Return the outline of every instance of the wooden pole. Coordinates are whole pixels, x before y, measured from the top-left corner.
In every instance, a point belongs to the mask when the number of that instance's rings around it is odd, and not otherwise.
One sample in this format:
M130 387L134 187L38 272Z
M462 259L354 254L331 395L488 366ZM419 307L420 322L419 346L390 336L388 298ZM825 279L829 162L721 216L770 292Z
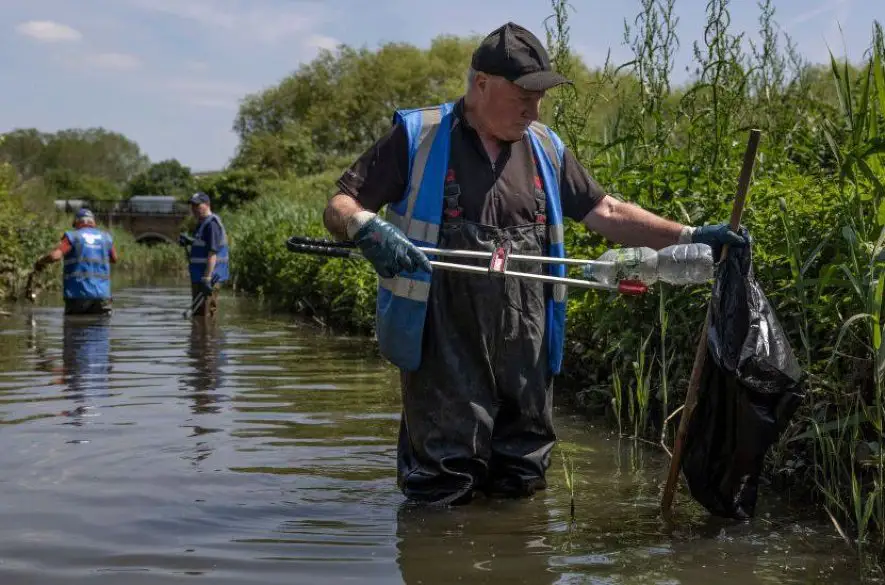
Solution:
M688 425L693 411L696 406L699 388L706 355L707 335L711 317L711 308L709 304L697 348L686 397L675 440L668 476L663 495L661 506L662 515L668 523L672 523L671 507L678 478ZM761 132L756 129L752 129L749 136L730 220L730 228L736 232L739 228L751 178ZM722 247L720 261L725 260L727 253L727 244Z

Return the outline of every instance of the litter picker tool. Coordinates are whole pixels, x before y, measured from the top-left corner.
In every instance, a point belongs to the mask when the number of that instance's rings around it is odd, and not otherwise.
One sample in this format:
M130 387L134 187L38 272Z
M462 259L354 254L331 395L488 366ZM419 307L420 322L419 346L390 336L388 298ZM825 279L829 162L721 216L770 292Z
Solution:
M677 481L679 477L681 461L689 423L693 412L697 404L698 394L707 351L707 339L711 316L711 308L709 304L697 348L686 397L676 436L667 480L664 490L661 505L661 511L664 518L668 523L672 524L671 508ZM740 223L748 191L761 133L759 129L751 129L739 178L736 194L733 204L730 222L731 229L737 231L740 227ZM728 244L722 246L720 261L726 259Z
M623 280L615 284L611 284L587 280L513 271L508 270L509 261L534 262L545 264L560 264L580 266L594 265L601 266L613 266L615 262L518 254L512 254L504 247L497 248L494 252L459 250L419 247L418 249L430 256L460 258L481 259L490 261L487 267L434 260L430 260L431 266L436 269L523 279L580 288L606 290L628 295L641 295L648 291L648 286L641 281ZM355 243L347 241L341 242L297 236L291 236L286 243L288 250L292 252L342 258L363 258Z
M207 294L201 290L194 298L192 302L191 306L182 313L183 318L187 318L195 313L202 305L206 300ZM213 275L211 282L213 286L218 280L218 275Z

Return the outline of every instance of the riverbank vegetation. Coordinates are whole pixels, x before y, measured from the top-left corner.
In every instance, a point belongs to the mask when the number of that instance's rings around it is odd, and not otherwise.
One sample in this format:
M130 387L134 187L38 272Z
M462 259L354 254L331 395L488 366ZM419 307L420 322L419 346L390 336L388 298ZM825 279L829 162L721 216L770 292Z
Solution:
M693 225L727 220L749 128L761 128L763 138L744 222L753 235L755 272L787 331L807 375L807 395L801 410L768 459L769 478L821 503L845 538L859 546L881 552L885 536L885 469L882 436L885 419L885 349L882 344L883 248L885 241L885 46L880 23L871 23L870 51L852 61L809 64L778 27L771 1L760 2L758 39L732 29L727 0L708 1L703 41L693 46L694 70L690 82L677 86L671 80L679 36L673 0L642 0L639 14L627 22L625 40L634 55L632 61L589 70L571 50L568 3L555 0L546 38L557 68L575 80L575 87L552 91L544 103L543 116L607 190L659 213ZM365 263L295 255L284 250L285 239L293 233L325 237L320 214L341 170L387 128L393 108L420 106L458 98L475 39L439 37L426 50L390 43L375 51L343 47L320 56L273 87L245 99L233 126L242 140L230 168L267 174L261 196L228 217L228 226L238 241L232 252L236 287L271 297L291 309L308 312L330 326L371 333L376 279ZM572 292L569 303L567 376L581 406L592 412L613 417L625 434L670 445L679 415L666 422L683 398L709 289L659 286L643 298L608 297L597 292ZM571 255L594 259L611 245L570 223L566 239Z

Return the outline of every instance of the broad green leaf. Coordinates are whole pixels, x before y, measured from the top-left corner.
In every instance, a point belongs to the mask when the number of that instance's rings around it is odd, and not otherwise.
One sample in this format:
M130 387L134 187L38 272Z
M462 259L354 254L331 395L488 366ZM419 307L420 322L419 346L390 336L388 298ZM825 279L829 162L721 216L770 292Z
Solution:
M861 78L861 95L858 107L856 119L853 129L853 144L858 145L862 143L867 120L875 114L868 111L869 107L870 87L872 75L872 62L869 62Z
M856 414L833 421L822 423L814 422L813 426L804 432L790 438L787 442L792 442L798 440L814 438L825 434L835 430L840 430L846 427L856 427L867 420L860 412Z
M881 342L880 314L882 305L883 291L885 291L885 278L880 277L875 280L875 287L871 287L871 297L868 309L872 317L873 325L872 329L873 343L873 350L877 353L882 344Z
M837 356L837 351L842 342L843 339L852 324L858 321L871 319L873 317L865 312L860 314L856 314L845 321L839 331L833 350L833 354L828 361L827 368L831 367Z
M885 49L885 44L882 37L882 29L877 26L875 42L873 53L873 73L878 97L879 109L879 114L885 117L885 65L882 60Z
M830 239L830 235L828 234L821 240L815 248L808 256L802 266L800 273L803 277L807 271L823 249Z

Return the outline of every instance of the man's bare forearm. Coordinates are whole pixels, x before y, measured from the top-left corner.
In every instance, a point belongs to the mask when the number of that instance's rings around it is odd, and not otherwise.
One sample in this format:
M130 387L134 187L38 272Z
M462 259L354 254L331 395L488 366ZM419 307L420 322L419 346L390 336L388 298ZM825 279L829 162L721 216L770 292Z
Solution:
M57 248L56 248L38 259L35 263L33 268L35 272L40 272L49 264L60 261L63 257L63 253Z
M211 277L214 272L217 262L217 257L216 253L209 253L207 259L207 265L203 277L205 279L211 279Z
M330 199L324 211L323 218L324 224L326 228L335 239L342 241L348 239L347 230L347 223L353 215L364 209L354 198L342 193L338 193Z
M585 217L582 223L589 229L616 243L628 246L645 246L657 250L678 243L684 226L679 223L660 217L633 204L621 201L608 195Z

